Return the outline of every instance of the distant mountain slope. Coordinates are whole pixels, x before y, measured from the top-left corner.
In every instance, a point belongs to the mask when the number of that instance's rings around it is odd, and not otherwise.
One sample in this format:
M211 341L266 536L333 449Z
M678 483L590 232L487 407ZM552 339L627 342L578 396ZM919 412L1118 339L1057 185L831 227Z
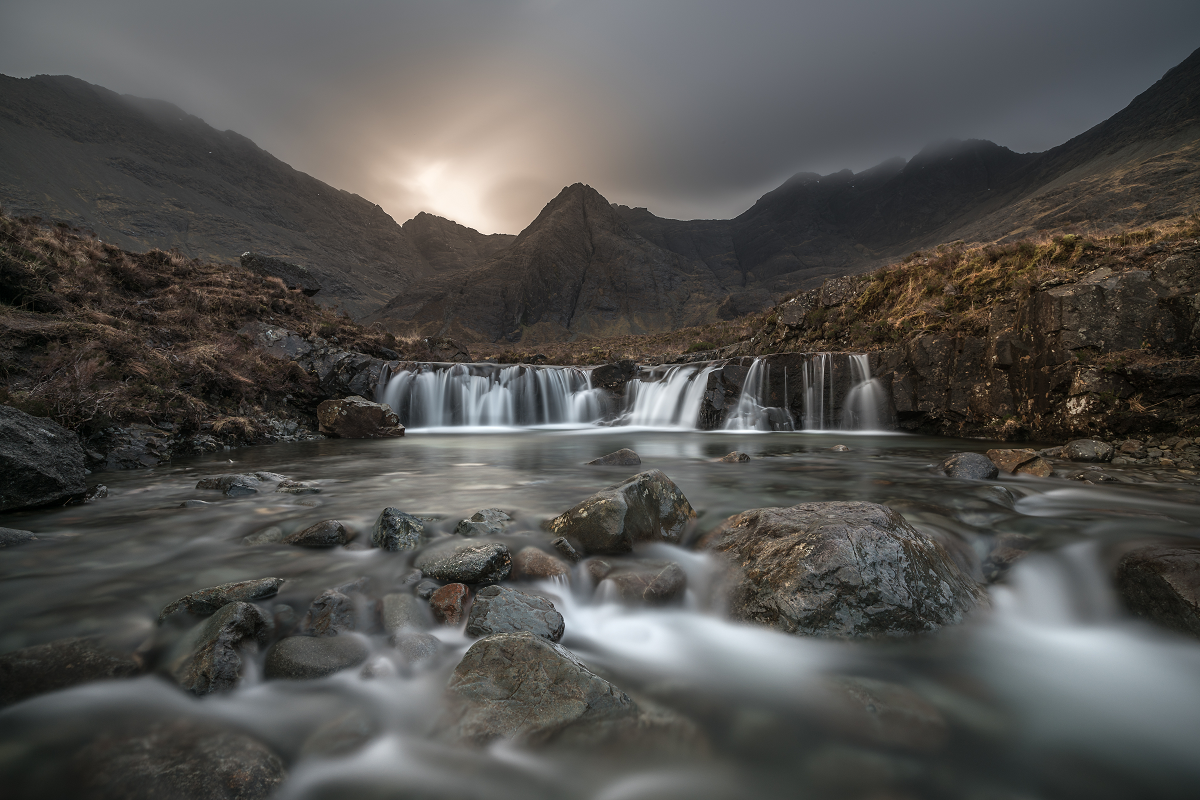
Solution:
M478 268L462 271L432 281L414 292L399 295L366 320L392 320L412 323L424 332L446 334L467 339L539 341L668 330L709 321L726 294L719 280L702 261L694 261L659 247L631 231L611 205L593 188L578 183L564 189L508 247Z
M517 237L510 234L484 234L450 220L421 211L401 227L425 262L431 267L434 274L442 275L458 270L477 267L489 258L513 243Z
M168 103L123 96L73 78L41 76L23 80L0 76L0 202L12 214L34 214L91 228L102 238L129 249L176 248L190 256L230 262L250 248L299 262L317 273L325 288L316 299L338 302L355 317L365 314L427 274L429 269L400 226L376 205L295 170L236 133L219 131Z

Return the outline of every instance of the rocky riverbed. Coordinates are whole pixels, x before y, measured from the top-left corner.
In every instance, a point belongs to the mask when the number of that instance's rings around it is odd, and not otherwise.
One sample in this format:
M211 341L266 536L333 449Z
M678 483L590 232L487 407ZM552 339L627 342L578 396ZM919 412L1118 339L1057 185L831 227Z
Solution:
M103 481L107 498L0 515L0 781L14 797L809 797L1186 797L1200 778L1194 757L1200 701L1200 498L1193 439L1077 441L1046 447L875 434L662 433L620 430L327 439L192 456L144 470L62 475L64 501Z

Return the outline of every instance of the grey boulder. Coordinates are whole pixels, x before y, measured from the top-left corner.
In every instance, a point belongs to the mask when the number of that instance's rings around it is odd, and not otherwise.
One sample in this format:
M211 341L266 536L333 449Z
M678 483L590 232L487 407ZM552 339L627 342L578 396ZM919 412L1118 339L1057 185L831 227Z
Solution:
M295 636L282 639L274 644L268 652L264 667L264 676L269 679L290 679L297 680L321 678L349 668L361 665L367 658L370 652L368 647L358 636L349 635L334 637Z
M351 539L350 533L340 521L332 519L322 521L283 538L281 543L298 546L320 548L334 547L344 545Z
M505 511L495 508L489 508L477 512L469 518L459 522L454 532L457 535L468 537L502 534L512 521L512 517Z
M588 462L587 465L618 466L636 466L642 464L639 454L628 448L623 448L619 450Z
M300 633L309 636L334 636L355 630L357 626L356 611L353 599L346 594L336 589L328 589L313 600L301 624Z
M1153 545L1139 548L1125 554L1118 564L1116 572L1116 587L1127 607L1136 614L1165 627L1200 639L1200 545L1187 543Z
M202 695L233 688L241 676L243 650L253 650L267 641L273 628L273 621L257 606L243 602L235 602L224 606L204 622L196 626L176 645L163 668L182 688L196 695Z
M995 479L999 472L997 466L985 454L970 452L964 452L951 455L939 464L939 470L950 477L971 480L986 480Z
M450 541L433 546L419 554L412 564L426 576L442 582L472 584L495 583L507 578L511 570L511 558L507 547L503 543Z
M1113 446L1102 441L1091 439L1072 440L1064 446L1062 455L1065 459L1076 462L1098 463L1111 461L1114 455L1114 450Z
M9 406L0 405L0 511L63 503L83 496L87 490L85 479L87 473L85 452L76 435L51 420L32 416Z
M170 603L161 610L159 617L160 622L177 610L184 609L193 614L204 616L214 613L222 607L232 602L243 601L247 602L265 599L276 595L284 580L278 578L265 578L227 583L193 592Z
M564 632L564 620L549 600L532 594L499 586L489 586L479 590L469 613L466 631L467 635L479 637L503 633L529 632L552 642L560 641Z
M388 551L396 552L417 549L429 539L429 534L423 521L396 508L388 507L381 512L372 530L371 541L372 546Z
M37 538L33 532L24 530L5 528L0 528L0 548L13 546L33 541Z
M430 627L431 623L428 603L422 603L414 595L403 593L392 593L383 597L380 604L381 615L384 628L391 636L408 631L421 631Z
M593 495L548 523L549 530L584 552L594 554L620 554L630 552L635 542L658 541L677 543L688 526L696 517L695 512L678 487L661 470L650 470L639 474Z

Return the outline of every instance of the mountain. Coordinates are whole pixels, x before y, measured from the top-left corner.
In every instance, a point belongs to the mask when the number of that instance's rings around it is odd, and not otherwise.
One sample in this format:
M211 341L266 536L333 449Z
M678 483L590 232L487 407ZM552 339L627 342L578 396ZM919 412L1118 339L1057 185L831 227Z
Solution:
M656 245L631 230L611 204L590 186L575 184L564 189L510 245L479 266L434 278L418 289L400 294L365 320L395 320L411 324L422 332L474 339L522 341L530 343L589 335L600 336L667 330L710 321L727 292L708 266Z
M0 75L0 202L10 214L38 215L94 230L101 238L128 249L169 248L206 260L233 261L247 249L277 255L310 268L325 287L316 299L338 303L355 317L374 309L431 271L402 228L375 204L291 168L237 133L217 130L171 104L125 96L65 75L16 79Z
M431 267L434 273L441 275L458 270L472 268L480 265L489 258L513 243L517 237L509 234L483 234L474 229L426 212L421 212L403 224L403 230L424 261Z

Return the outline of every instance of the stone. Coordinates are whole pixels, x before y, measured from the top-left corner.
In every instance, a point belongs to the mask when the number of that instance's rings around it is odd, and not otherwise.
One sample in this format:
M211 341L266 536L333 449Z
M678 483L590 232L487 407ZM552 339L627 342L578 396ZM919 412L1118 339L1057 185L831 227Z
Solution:
M818 685L823 722L832 732L865 745L922 754L936 753L945 747L949 738L949 726L937 708L911 689L895 683L856 676L838 676L822 680Z
M285 537L282 529L276 526L270 526L243 538L243 544L249 546L281 543Z
M512 559L512 568L511 577L518 580L569 579L570 569L563 561L533 546L527 546L519 551Z
M292 480L282 480L275 489L276 493L294 494L299 495L320 493L322 489L310 483Z
M196 488L204 490L218 490L229 497L241 497L256 494L262 489L266 488L264 484L274 483L281 484L288 480L285 476L268 472L229 474L206 477L197 482Z
M583 568L596 584L604 580L613 570L613 564L608 560L592 557L583 562Z
M322 401L317 409L320 432L334 437L357 439L403 437L405 431L397 416L387 404L376 403L355 395L346 398Z
M641 560L632 564L620 564L603 578L599 589L604 597L610 592L614 598L631 605L657 606L666 605L682 599L687 585L687 575L677 563L666 561Z
M588 465L618 466L639 466L642 462L639 455L631 449L627 448L622 449L587 462Z
M548 523L549 530L564 537L577 549L590 554L620 554L630 552L635 542L656 541L678 543L684 531L696 518L695 512L677 486L660 470L649 470L595 494Z
M352 709L322 724L306 738L300 750L300 758L334 758L350 754L360 749L379 732L378 726L369 715L358 709Z
M26 543L37 539L34 533L30 531L0 527L0 548L14 546Z
M394 644L407 664L411 666L419 666L435 659L441 651L441 641L434 635L427 633L403 633L394 637Z
M829 447L829 450L833 452L850 452L850 447L840 444Z
M987 451L986 456L1000 470L1010 474L1014 474L1018 467L1038 457L1032 449L993 449Z
M732 451L718 460L719 462L728 463L745 463L750 461L751 457L746 453L738 451Z
M1177 544L1159 544L1142 547L1126 553L1118 563L1115 579L1117 589L1125 604L1132 612L1167 628L1200 639L1200 544L1182 542Z
M447 686L447 707L435 726L434 737L445 742L483 746L502 739L529 746L542 746L566 739L578 744L611 736L614 728L635 729L639 712L637 705L621 690L589 670L570 651L529 632L495 634L473 643L457 666Z
M1027 555L1034 545L1034 539L1028 535L1016 533L1003 533L996 536L991 548L981 566L982 575L987 582L992 583L1004 576L1014 563Z
M467 635L479 637L502 633L529 632L553 642L560 641L564 632L564 621L550 600L516 590L498 586L488 586L479 590L469 613L466 631Z
M511 558L507 547L503 543L489 542L471 542L452 541L434 545L420 553L412 564L426 576L442 582L474 584L496 583L507 578L511 570Z
M265 599L276 595L284 580L272 577L227 583L193 592L170 603L161 610L158 618L160 622L176 611L184 609L190 613L202 616L210 615L229 603L240 601L250 602Z
M467 537L493 535L498 535L503 533L513 519L508 513L500 509L492 508L476 512L471 518L460 521L455 529L454 534Z
M0 655L0 706L8 705L38 695L100 680L131 678L143 671L138 662L128 654L119 653L106 646L97 637L82 637L58 640L6 653Z
M74 788L72 796L100 800L263 800L275 793L287 776L282 759L264 743L245 733L205 722L183 718L134 726L128 724L106 731L71 755L67 771Z
M557 537L551 541L551 546L553 547L571 563L576 563L581 560L581 556L565 537Z
M466 604L470 597L469 589L463 583L452 583L441 587L432 594L429 600L431 610L436 621L440 624L450 626L456 626L462 623Z
M399 632L424 630L429 627L428 617L429 613L428 604L423 604L414 595L402 593L391 593L383 597L380 603L380 614L385 631L394 636Z
M1114 448L1110 444L1094 439L1079 439L1067 443L1063 450L1063 457L1071 461L1079 462L1098 463L1111 461L1114 454Z
M1142 441L1133 439L1129 439L1122 442L1118 449L1119 453L1133 459L1139 459L1147 457L1146 449Z
M49 419L34 417L10 406L0 405L0 512L56 504L60 505L83 496L87 491L85 480L88 471L85 452L77 436Z
M428 579L418 581L414 588L414 595L422 599L428 600L437 589L442 585L436 581Z
M998 474L998 468L988 457L980 453L968 452L964 452L951 455L942 461L938 468L949 477L970 480L987 480L996 478Z
M1016 468L1015 474L1020 475L1030 475L1035 477L1044 478L1051 477L1054 473L1053 466L1044 458L1038 456L1031 460L1022 464Z
M312 272L303 266L280 259L252 252L246 252L241 255L240 262L242 267L256 273L281 279L289 290L298 290L310 297L321 291L322 287L320 282Z
M938 542L913 528L900 515L885 506L864 502L815 502L784 508L753 509L729 518L700 541L701 546L725 557L733 571L729 596L729 613L733 619L767 626L789 633L839 638L899 637L932 631L961 621L969 611L987 602L987 597Z
M352 537L342 523L337 520L331 519L322 521L283 538L282 543L290 545L318 548L324 548L345 545Z
M321 678L345 669L360 666L370 654L369 648L357 634L333 637L292 636L282 639L274 644L267 654L264 666L264 676L268 679L285 679L300 680Z
M253 603L234 602L224 606L202 623L196 626L174 646L162 669L183 688L197 696L232 689L242 675L242 651L267 643L274 622Z
M424 523L420 519L392 507L387 507L381 513L372 529L371 540L372 546L388 551L395 552L417 549L429 539L429 533Z
M323 592L314 599L301 623L299 634L309 636L334 636L355 630L357 626L356 611L354 601L345 593L336 589L330 589Z

